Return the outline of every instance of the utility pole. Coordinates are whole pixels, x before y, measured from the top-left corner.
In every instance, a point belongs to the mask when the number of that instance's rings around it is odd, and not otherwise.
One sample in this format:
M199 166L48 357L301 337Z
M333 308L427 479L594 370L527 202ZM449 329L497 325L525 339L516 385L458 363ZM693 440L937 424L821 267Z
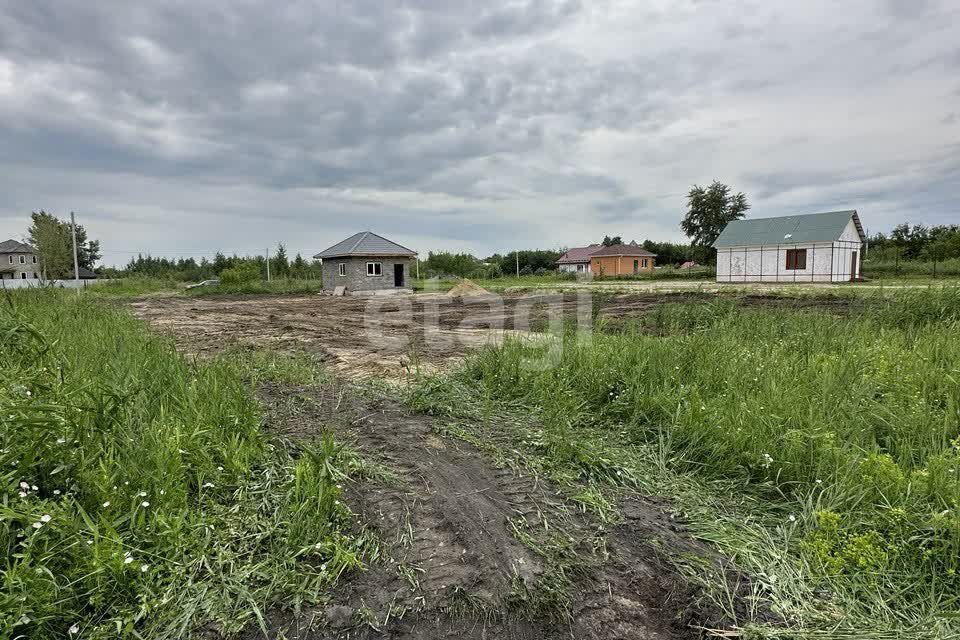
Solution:
M73 252L74 271L75 281L79 281L79 271L77 249L75 214L71 210L71 229Z
M519 251L515 251L516 265L516 277L518 278L520 277L519 258Z
M270 253L269 246L266 250L266 266L267 282L270 282L271 278L270 269Z
M417 255L415 259L416 261L416 277L418 281L420 279L419 262L419 258Z

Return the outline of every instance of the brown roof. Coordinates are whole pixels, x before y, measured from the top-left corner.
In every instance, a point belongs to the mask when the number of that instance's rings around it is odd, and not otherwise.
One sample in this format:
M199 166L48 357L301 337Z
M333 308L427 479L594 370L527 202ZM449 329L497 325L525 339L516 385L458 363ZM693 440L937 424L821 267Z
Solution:
M557 261L558 264L588 263L592 255L603 247L599 244L593 244L586 247L577 247L568 249Z
M620 244L601 248L601 249L593 253L591 257L608 256L624 256L655 257L657 256L637 245L628 245Z

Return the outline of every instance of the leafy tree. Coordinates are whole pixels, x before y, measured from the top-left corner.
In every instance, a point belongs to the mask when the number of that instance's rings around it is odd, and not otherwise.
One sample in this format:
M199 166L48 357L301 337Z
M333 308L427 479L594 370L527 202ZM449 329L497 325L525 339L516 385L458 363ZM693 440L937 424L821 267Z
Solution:
M602 242L602 246L606 247L623 244L622 237L618 235L613 237L606 235Z
M73 277L73 243L71 225L69 220L62 221L41 209L31 214L31 225L28 230L28 240L37 252L45 276L49 278ZM99 240L88 240L87 233L82 225L77 225L76 230L78 265L92 270L101 256Z
M239 262L234 266L225 270L219 275L224 284L239 284L251 282L261 279L261 270L260 266L256 260L244 260Z
M694 184L688 194L688 210L680 226L686 235L691 238L692 245L706 247L711 246L728 223L744 217L745 213L750 207L745 194L741 192L732 195L730 186L715 180L712 184L705 188Z

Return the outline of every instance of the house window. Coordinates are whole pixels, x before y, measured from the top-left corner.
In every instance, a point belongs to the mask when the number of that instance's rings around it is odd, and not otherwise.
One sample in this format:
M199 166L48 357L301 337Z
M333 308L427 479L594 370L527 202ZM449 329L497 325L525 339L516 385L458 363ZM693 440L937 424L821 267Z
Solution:
M8 258L9 264L14 264L14 259L13 255L9 255Z
M346 263L339 263L338 266L338 275L341 276L345 276L346 274Z
M25 272L21 272L21 279L27 279L27 274Z
M378 262L367 262L367 276L382 276L382 263Z
M34 256L33 254L32 259L33 264L36 264L37 262L37 258L35 254Z
M788 270L806 270L806 259L807 249L788 249L786 252L786 264L785 268Z
M21 255L19 257L19 262L20 264L24 264L26 263L25 256Z
M39 279L39 274L36 272L35 271L33 275L34 279Z

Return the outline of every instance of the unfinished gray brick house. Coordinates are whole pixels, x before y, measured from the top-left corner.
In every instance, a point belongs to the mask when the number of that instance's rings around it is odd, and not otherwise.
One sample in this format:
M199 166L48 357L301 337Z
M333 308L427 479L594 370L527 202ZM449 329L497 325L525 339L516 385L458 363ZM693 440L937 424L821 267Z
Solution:
M359 232L315 255L314 259L322 259L323 290L337 293L340 286L345 294L377 294L412 291L411 267L414 263L416 252L371 232Z
M38 258L33 248L29 245L11 239L0 243L0 279L39 279L41 275L41 270Z

